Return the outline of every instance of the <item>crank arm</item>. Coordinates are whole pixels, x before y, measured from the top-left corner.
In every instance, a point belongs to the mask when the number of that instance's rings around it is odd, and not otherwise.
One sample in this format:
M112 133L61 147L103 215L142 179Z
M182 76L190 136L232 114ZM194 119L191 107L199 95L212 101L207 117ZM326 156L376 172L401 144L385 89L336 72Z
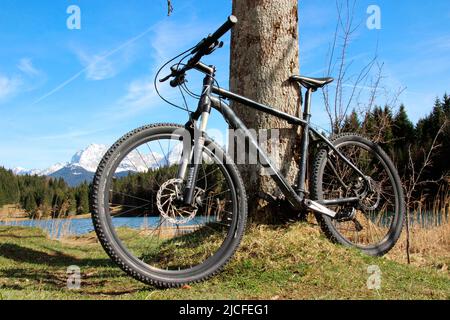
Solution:
M309 200L305 200L305 204L307 208L314 212L318 213L323 214L332 218L335 218L337 214L335 211L329 209L323 205L315 201Z

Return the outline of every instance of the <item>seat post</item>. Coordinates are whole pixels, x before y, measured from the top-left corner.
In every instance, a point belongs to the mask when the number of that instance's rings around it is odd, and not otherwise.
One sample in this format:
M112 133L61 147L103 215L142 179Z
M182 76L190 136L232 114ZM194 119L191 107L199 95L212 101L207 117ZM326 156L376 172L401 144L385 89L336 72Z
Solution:
M305 95L305 108L303 114L303 119L309 123L311 115L311 101L313 90L312 88L308 88Z
M309 156L308 152L309 144L309 128L311 117L311 103L312 93L315 91L311 88L308 88L305 94L305 104L304 108L303 119L305 122L303 129L301 143L301 155L299 167L298 185L297 191L300 198L304 200L307 195L306 184L307 165Z

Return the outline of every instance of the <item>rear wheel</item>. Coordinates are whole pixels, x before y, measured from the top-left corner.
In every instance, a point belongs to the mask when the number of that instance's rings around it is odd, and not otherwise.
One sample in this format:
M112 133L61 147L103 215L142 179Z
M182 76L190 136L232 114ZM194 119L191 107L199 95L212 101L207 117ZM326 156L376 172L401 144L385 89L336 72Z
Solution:
M188 283L204 280L218 272L230 259L240 243L244 230L247 216L246 197L241 178L235 166L222 149L211 141L206 141L195 191L195 203L188 207L180 200L184 189L183 181L178 179L178 171L185 154L190 154L183 139L186 133L183 127L172 125L155 125L141 128L129 133L117 142L106 154L99 167L94 180L92 198L93 220L96 232L104 248L111 258L125 271L140 281L161 287L178 287Z
M317 213L316 217L324 233L333 241L348 246L353 246L370 255L377 256L382 256L392 249L398 240L402 231L405 213L405 205L403 191L399 176L394 165L385 152L376 144L358 135L347 134L336 137L333 141L334 146L370 179L370 187L365 183L352 168L334 153L326 149L320 150L316 157L313 169L312 198L320 201L346 198L359 197L360 201L356 203L328 206L338 214L335 219Z

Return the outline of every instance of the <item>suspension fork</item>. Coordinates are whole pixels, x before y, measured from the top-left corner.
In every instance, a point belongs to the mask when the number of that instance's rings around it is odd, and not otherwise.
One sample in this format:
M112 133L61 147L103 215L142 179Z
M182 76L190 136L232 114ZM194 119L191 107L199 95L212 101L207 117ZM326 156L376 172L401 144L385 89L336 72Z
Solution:
M213 74L209 74L204 78L203 85L203 91L197 110L193 115L191 121L187 124L192 128L190 130L193 148L190 158L190 162L187 166L187 170L185 172L184 179L186 183L183 198L183 202L187 205L192 205L194 201L194 197L199 168L202 162L203 150L205 145L207 124L211 113L211 102L210 95L214 81ZM199 125L197 129L196 123L199 118L200 120ZM182 167L179 173L182 173L183 169Z

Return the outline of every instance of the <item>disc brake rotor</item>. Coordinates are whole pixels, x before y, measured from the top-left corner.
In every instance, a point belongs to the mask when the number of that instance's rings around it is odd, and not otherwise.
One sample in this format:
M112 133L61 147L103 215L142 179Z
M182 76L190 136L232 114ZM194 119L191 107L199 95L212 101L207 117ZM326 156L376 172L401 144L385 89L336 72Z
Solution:
M161 216L169 222L178 225L187 224L195 218L199 209L199 202L201 205L201 198L204 192L202 189L196 188L194 196L196 200L194 206L186 206L181 200L183 180L179 179L172 179L162 184L157 194L157 206Z
M360 199L359 204L360 208L366 211L372 211L376 210L379 206L381 202L381 185L375 181L373 179L369 178L370 190L364 190L363 195L357 194L361 196L361 201Z

